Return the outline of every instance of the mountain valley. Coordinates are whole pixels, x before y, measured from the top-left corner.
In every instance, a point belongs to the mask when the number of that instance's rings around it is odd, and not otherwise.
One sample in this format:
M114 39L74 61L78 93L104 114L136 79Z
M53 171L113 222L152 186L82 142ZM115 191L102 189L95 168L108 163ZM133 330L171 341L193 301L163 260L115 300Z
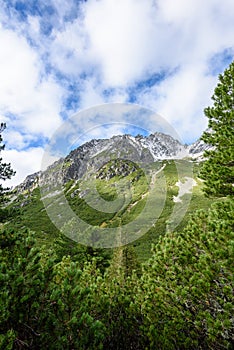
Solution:
M197 154L201 157L204 147L200 141L191 146L185 146L170 136L159 133L155 133L147 137L124 135L114 136L110 139L102 140L92 140L71 151L69 155L56 161L45 170L28 176L23 183L16 187L9 209L19 211L9 224L21 227L27 227L36 232L38 244L49 247L62 235L64 239L71 239L70 246L74 247L79 243L96 247L114 247L116 243L106 242L95 240L95 228L104 229L120 227L135 222L147 203L151 189L162 187L162 180L165 188L155 195L163 197L147 207L147 213L146 220L149 227L144 234L140 233L140 227L132 228L131 239L127 231L123 244L128 243L133 246L140 262L147 260L151 253L151 245L157 242L160 236L169 230L182 230L188 220L189 216L195 209L209 207L213 200L202 197L202 181L198 178L199 164ZM66 200L74 213L90 226L86 228L76 226L76 232L71 238L68 220L72 222L73 218L58 219ZM156 214L158 206L162 204L162 200L164 205L160 213ZM180 186L185 183L182 193ZM193 181L193 185L188 185L189 181ZM134 236L133 231L139 232Z

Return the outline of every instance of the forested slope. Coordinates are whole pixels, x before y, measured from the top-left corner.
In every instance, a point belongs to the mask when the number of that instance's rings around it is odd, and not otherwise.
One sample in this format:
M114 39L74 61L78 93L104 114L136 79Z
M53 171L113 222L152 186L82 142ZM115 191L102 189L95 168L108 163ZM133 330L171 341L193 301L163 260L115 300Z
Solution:
M233 79L234 75L234 62L220 77L213 98L215 102L213 107L205 111L209 121L210 132L204 133L204 139L214 145L214 150L207 152L201 175L204 180L204 190L206 195L213 196L214 203L207 209L195 210L187 223L180 230L170 231L160 235L153 246L151 258L140 265L137 259L136 249L130 245L116 248L109 257L88 247L83 249L69 246L70 242L62 239L58 249L47 241L45 248L37 242L38 232L34 233L19 224L9 225L12 213L2 208L2 215L7 221L1 227L0 266L0 349L18 349L168 349L232 349L234 345L234 228L233 171L234 117L233 113L234 101ZM229 139L225 141L227 134Z

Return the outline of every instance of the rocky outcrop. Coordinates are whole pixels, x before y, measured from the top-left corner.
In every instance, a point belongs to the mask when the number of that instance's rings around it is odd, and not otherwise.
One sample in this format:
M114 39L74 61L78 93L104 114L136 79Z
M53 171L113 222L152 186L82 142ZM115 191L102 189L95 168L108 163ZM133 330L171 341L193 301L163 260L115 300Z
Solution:
M109 180L114 177L116 176L121 177L125 177L137 171L140 168L137 165L132 162L120 159L119 159L108 162L101 167L96 175L96 178L104 180Z
M38 186L39 179L41 174L41 172L36 172L36 173L29 175L26 178L21 184L15 187L14 192L17 194L24 193L25 191L32 190Z

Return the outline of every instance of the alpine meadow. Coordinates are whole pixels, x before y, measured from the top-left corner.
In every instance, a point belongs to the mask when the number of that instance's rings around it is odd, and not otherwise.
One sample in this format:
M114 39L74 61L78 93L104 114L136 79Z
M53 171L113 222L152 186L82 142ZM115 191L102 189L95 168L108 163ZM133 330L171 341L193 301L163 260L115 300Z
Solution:
M0 187L0 311L0 349L5 350L64 350L102 349L107 350L161 350L201 349L220 350L234 349L234 124L234 61L219 77L212 99L213 105L204 109L204 113L208 120L208 128L194 145L184 145L170 136L159 132L146 136L117 135L110 139L90 140L55 162L42 172L29 175L26 180L11 191ZM10 165L0 158L0 178L4 180L15 175ZM3 122L0 129L0 152L4 149L2 135L6 126ZM89 226L79 225L70 214L70 210ZM155 197L163 203L162 210L156 213ZM108 232L116 232L114 243ZM178 176L178 168L182 169L183 179ZM189 166L194 170L192 179ZM71 208L66 213L65 204ZM98 207L99 200L103 205Z

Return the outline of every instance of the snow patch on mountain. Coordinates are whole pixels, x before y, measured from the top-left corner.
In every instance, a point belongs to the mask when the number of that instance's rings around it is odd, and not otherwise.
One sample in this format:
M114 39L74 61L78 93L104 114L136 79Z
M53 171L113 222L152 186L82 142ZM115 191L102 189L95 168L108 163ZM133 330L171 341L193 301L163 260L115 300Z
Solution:
M209 145L204 143L204 141L200 140L200 139L194 143L187 148L188 150L189 156L193 159L197 159L195 160L201 161L204 159L203 155L205 151L214 149L215 148Z
M182 202L181 196L182 197L187 193L191 193L194 186L197 186L197 182L192 178L188 177L185 177L183 183L182 181L178 181L175 185L179 187L179 191L177 196L173 196L173 200L175 203L178 202Z

